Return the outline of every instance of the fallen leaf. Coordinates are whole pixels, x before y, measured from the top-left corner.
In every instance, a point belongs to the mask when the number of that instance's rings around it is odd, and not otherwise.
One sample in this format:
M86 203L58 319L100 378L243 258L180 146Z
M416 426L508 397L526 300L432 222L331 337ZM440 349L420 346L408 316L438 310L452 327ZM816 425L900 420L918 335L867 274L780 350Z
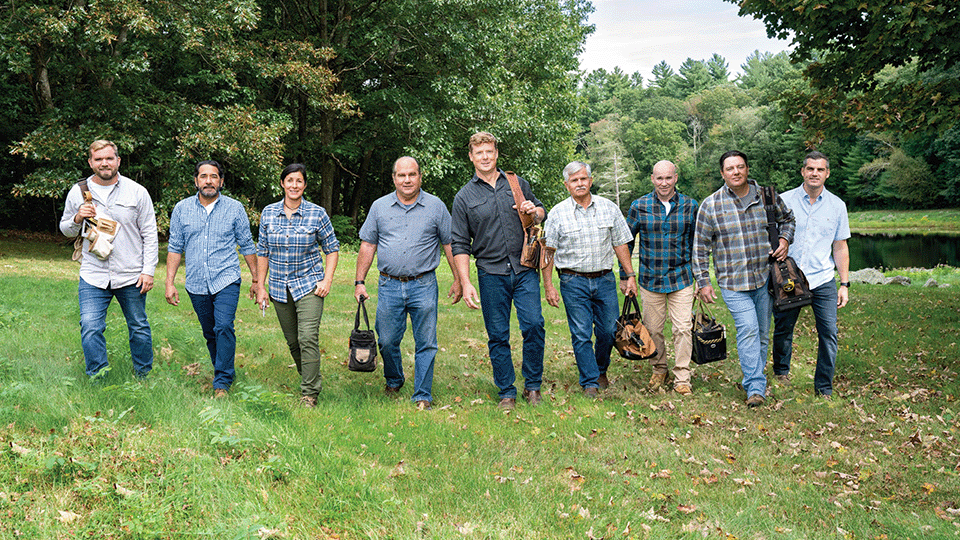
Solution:
M680 504L682 505L678 505L678 510L683 513L687 513L687 514L695 512L697 509L696 505L684 505Z
M406 474L403 460L401 460L394 468L388 476L392 478L402 476Z
M80 515L69 511L58 510L59 515L58 520L63 523L70 523L81 517Z

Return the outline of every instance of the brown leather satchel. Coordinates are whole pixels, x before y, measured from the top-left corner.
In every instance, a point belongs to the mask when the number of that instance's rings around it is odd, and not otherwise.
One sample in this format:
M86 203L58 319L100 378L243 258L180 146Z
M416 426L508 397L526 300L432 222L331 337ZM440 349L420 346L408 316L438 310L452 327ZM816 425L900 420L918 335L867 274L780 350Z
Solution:
M807 279L795 260L791 257L787 257L782 262L771 258L771 264L768 287L773 299L773 309L779 312L796 309L813 303L813 295ZM764 186L761 191L767 216L767 226L771 249L776 250L779 246L779 230L775 218L775 208L778 198L776 191L772 186Z
M536 224L531 216L520 211L520 205L525 199L520 188L518 179L515 173L507 170L505 173L509 182L517 210L524 232L524 240L520 258L520 264L529 268L542 269L552 263L555 249L546 246L543 234L543 228Z
M636 294L625 297L621 315L616 322L615 346L622 358L633 360L649 359L657 355L657 348L649 332L642 323L642 316Z

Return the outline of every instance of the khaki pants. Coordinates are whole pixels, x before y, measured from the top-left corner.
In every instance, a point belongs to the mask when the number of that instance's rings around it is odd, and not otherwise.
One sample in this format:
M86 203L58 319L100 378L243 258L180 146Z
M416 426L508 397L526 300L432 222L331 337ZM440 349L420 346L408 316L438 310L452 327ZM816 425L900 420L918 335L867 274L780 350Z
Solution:
M667 313L671 320L675 359L673 372L675 384L690 384L690 365L692 349L692 306L694 298L695 284L671 293L657 293L648 291L640 287L644 324L650 332L659 352L650 362L654 373L666 373L668 369L666 361L666 350L663 332Z

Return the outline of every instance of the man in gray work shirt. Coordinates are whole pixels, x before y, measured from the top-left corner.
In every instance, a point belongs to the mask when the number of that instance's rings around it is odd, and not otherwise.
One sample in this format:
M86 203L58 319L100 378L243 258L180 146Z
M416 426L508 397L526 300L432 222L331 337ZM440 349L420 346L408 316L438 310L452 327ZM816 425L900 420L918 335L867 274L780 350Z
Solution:
M477 132L469 140L469 157L475 168L475 175L456 195L453 206L452 248L465 302L472 309L482 308L495 384L499 390L499 408L514 409L517 394L514 369L509 341L511 302L516 306L519 325L523 338L523 357L524 397L533 405L540 403L545 333L541 309L539 276L538 271L519 265L524 235L518 211L531 215L538 224L547 216L543 205L533 194L528 182L518 177L524 200L518 209L507 177L497 166L498 151L496 138L488 132ZM476 260L480 298L469 279L469 261L471 253Z
M414 367L414 389L412 399L420 410L431 409L434 362L438 348L437 335L438 288L435 270L440 264L441 247L453 271L454 265L451 249L451 216L442 200L421 190L421 176L418 161L405 155L394 162L393 177L396 191L374 201L360 232L361 245L358 256L355 283L355 296L358 301L368 296L364 280L376 253L380 275L378 286L378 302L375 322L379 348L383 359L386 395L396 395L404 383L400 344L406 329L406 317L410 314L416 349ZM454 282L448 294L457 303L461 296L460 283L454 271Z

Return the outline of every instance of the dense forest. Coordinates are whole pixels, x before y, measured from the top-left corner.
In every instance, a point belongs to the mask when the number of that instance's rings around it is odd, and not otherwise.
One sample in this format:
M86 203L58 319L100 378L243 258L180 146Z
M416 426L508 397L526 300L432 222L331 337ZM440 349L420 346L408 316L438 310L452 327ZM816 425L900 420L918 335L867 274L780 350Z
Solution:
M794 36L792 55L754 52L734 77L725 58L689 59L679 66L658 65L650 79L615 68L584 73L576 60L590 31L591 3L585 0L196 0L189 2L1 0L0 11L0 171L0 228L54 231L68 186L87 173L86 146L95 138L113 139L121 149L121 172L146 186L154 198L162 231L174 203L192 192L192 166L198 159L216 159L227 165L226 191L247 204L255 223L258 209L279 197L278 174L284 164L299 160L308 166L308 197L329 209L341 234L348 235L374 199L391 190L390 167L395 158L406 153L421 160L425 188L449 202L472 171L466 158L466 139L478 128L494 132L501 140L501 165L528 178L548 205L564 196L558 172L567 161L578 157L592 163L598 191L620 201L622 207L647 190L650 165L669 158L680 165L680 189L700 199L721 184L715 158L725 150L737 148L750 155L752 176L784 189L798 184L799 160L808 148L818 148L833 157L830 186L854 208L955 206L960 186L960 10L954 2L879 0L868 5L846 0L811 6L804 0L743 0L740 15L762 18L772 36Z

